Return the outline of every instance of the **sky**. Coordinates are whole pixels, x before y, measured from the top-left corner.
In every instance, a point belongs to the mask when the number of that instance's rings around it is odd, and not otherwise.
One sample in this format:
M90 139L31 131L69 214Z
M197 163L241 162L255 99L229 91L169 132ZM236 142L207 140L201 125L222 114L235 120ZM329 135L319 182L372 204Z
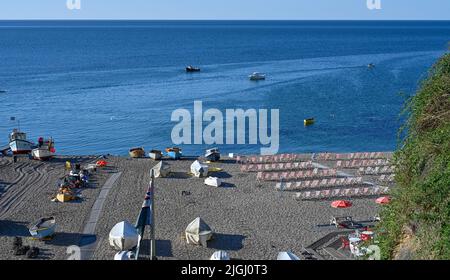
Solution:
M368 0L68 0L81 2L81 9L67 9L67 0L0 0L0 20L29 19L66 19L70 20L79 19L141 19L154 20L175 19L198 20L450 20L450 0L369 0L370 2L380 1L382 9L368 9L367 4Z

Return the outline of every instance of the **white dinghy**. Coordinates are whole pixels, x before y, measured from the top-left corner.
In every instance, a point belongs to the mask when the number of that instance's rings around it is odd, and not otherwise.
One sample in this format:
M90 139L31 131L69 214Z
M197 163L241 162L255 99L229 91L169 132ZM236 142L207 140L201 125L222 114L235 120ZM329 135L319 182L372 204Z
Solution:
M205 177L208 175L208 171L209 169L208 165L201 164L197 159L191 166L191 172L194 176L198 178Z
M198 217L188 225L185 231L186 239L187 243L190 244L201 245L205 247L207 247L207 241L211 240L212 236L213 236L213 232L209 226L199 217Z
M220 187L222 185L222 181L219 178L215 177L208 177L207 179L206 177L204 184L205 182L205 185L216 187Z
M109 237L109 242L111 246L120 251L127 251L137 246L139 238L136 228L127 221L123 221L115 225L110 232Z
M291 252L287 251L285 252L280 252L278 255L277 260L288 260L292 261L296 260L300 260L301 259Z
M210 258L210 260L230 260L230 258L227 252L225 251L219 250L221 251L216 251Z

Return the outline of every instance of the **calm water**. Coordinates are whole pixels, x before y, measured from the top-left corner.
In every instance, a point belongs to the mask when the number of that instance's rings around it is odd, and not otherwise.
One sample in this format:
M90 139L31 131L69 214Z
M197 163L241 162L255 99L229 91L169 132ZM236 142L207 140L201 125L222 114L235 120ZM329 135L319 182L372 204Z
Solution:
M171 112L178 107L193 110L193 100L202 100L204 108L256 108L280 108L280 152L390 150L395 149L400 110L405 97L399 94L411 95L436 59L446 51L450 35L450 22L182 22L146 21L128 22L0 22L0 90L8 91L0 94L0 145L7 143L8 134L15 124L9 120L12 115L21 120L21 127L34 140L39 136L54 136L58 152L66 154L126 154L129 147L164 148L171 145ZM252 145L222 146L224 152L257 153L260 147ZM253 71L267 72L268 80L257 83L251 82L246 77ZM202 67L202 73L186 74L183 69L188 63ZM186 154L199 154L203 146L191 145L183 147ZM303 119L312 116L318 120L313 127L303 128ZM366 65L372 62L377 66L370 71Z

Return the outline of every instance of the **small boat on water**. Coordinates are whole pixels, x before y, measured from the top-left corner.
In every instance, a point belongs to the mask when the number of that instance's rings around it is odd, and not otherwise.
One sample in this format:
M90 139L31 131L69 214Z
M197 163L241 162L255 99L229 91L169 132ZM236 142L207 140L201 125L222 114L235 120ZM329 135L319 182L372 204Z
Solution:
M372 63L369 63L367 67L370 69L370 68L374 68L376 66Z
M132 148L129 150L129 154L131 158L140 158L145 157L145 150L141 147L134 147L136 148Z
M9 139L9 144L10 148L14 155L21 154L28 154L32 151L34 144L31 142L27 140L26 133L21 132L17 129L14 129L12 133L10 134Z
M34 159L43 161L51 159L55 154L54 142L52 138L48 139L45 140L44 138L40 137L38 140L38 147L32 150L31 154Z
M50 217L48 218L42 218L34 224L34 225L30 227L29 231L33 238L39 239L43 239L51 236L55 234L54 233L56 228L56 221L54 217Z
M305 119L304 122L304 126L309 126L314 124L315 123L315 119L313 118L308 118L310 119Z
M266 79L266 75L262 73L256 72L255 72L250 75L249 74L249 79L253 81L264 80Z
M190 65L186 67L186 72L199 72L202 70L199 68L195 67L191 65Z

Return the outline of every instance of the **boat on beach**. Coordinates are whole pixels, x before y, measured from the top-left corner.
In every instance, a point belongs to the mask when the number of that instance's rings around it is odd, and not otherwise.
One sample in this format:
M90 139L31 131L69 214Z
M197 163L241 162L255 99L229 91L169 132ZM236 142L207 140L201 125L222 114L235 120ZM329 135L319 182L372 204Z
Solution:
M51 159L55 154L54 142L52 138L44 140L41 136L38 141L38 147L32 150L31 154L34 159L43 161Z
M141 147L134 147L136 148L132 148L129 150L129 154L131 158L140 158L145 157L145 150Z
M266 79L266 75L262 73L256 72L255 72L250 75L249 74L249 79L253 81L264 80Z
M54 234L56 227L56 221L54 217L50 217L48 218L42 218L35 223L30 227L29 231L33 238L39 239L43 239L51 236Z
M17 129L14 129L9 138L9 145L11 150L14 155L21 154L28 154L32 151L34 144L31 142L27 140L26 133L21 132Z

